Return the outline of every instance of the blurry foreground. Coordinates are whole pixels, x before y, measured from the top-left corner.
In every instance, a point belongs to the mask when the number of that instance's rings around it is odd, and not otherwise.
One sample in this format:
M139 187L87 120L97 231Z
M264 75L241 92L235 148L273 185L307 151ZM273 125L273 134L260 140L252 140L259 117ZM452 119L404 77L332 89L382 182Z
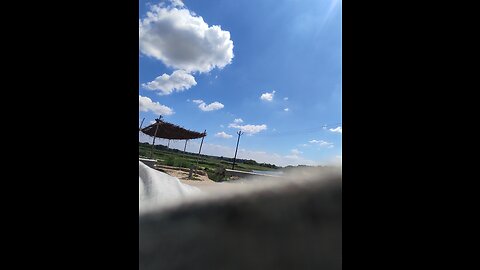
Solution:
M140 190L139 239L139 269L341 269L342 229L342 204L341 169L322 170L315 168L293 170L279 178L255 178L218 183L212 182L207 183L182 181L139 163Z

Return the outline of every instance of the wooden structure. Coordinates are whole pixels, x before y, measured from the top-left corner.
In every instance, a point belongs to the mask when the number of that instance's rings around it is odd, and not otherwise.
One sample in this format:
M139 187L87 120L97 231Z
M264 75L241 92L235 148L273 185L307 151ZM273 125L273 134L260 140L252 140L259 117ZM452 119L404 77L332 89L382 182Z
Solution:
M202 138L202 141L200 146L199 155L200 155L201 150L203 142L203 138L207 135L206 130L202 133L185 129L185 128L172 124L163 120L161 115L157 120L156 118L154 123L144 128L139 128L141 132L152 137L153 137L152 150L152 158L153 156L153 151L155 143L155 139L158 138L169 139L168 146L171 140L185 140L184 152L186 151L186 147L188 140ZM143 125L143 119L142 122Z

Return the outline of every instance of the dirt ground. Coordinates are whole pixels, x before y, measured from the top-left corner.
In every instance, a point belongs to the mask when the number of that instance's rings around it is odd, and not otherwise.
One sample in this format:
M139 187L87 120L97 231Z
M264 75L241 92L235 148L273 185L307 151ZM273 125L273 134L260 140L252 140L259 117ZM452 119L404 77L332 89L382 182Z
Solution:
M215 182L209 179L207 175L197 174L193 171L192 178L194 179L188 179L189 174L190 173L185 171L172 168L167 168L161 167L163 168L157 168L157 169L166 173L181 180L186 180L190 182L211 182L215 183Z
M157 169L161 171L179 179L182 183L199 188L201 190L210 193L215 193L224 191L232 187L232 184L224 182L219 183L209 179L207 175L195 174L194 172L193 177L196 179L188 179L189 172L182 170L178 168L166 166L157 167Z

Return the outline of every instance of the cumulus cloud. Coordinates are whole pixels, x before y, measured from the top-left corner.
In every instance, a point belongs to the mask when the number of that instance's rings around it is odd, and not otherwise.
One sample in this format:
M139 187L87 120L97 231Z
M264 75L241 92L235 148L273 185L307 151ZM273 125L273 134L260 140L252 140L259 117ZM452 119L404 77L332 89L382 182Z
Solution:
M288 97L284 97L284 99L286 102L289 98Z
M246 135L252 135L267 129L267 125L264 124L260 125L249 125L251 124L243 125L239 125L239 122L233 122L235 123L230 123L228 127L230 128L234 128L239 129L244 132L248 134Z
M177 69L182 69L189 73L194 72L208 72L215 68L222 68L231 63L234 56L233 51L233 42L230 36L230 32L221 29L221 26L215 25L209 26L202 17L198 16L184 7L181 1L172 1L173 5L167 6L162 4L150 6L150 10L147 12L146 17L139 21L139 47L142 54L152 57L161 61L168 66Z
M141 85L146 89L151 90L155 90L160 91L159 95L168 95L175 91L180 92L188 89L197 84L194 77L190 74L183 70L175 70L171 75L165 74L159 76L154 80L150 82Z
M289 108L285 108L284 111L288 112L289 110Z
M201 103L200 103L198 107L203 111L211 111L218 110L224 108L224 105L222 103L218 102L214 102L210 104L206 105L207 104L203 102Z
M199 99L197 100L192 100L193 103L199 104L204 103L204 101Z
M174 6L183 7L184 5L183 1L181 0L170 0L170 1L173 7Z
M224 138L229 139L227 138L232 138L233 136L222 131L223 132L216 133L215 136L216 137Z
M320 146L321 147L333 148L333 143L322 140L310 140L309 143L314 144L316 144Z
M334 128L328 129L332 132L337 133L342 133L342 127L340 126L336 128Z
M270 101L272 101L274 97L274 95L276 91L275 90L270 93L269 92L263 93L260 97L261 100Z
M151 111L157 115L170 115L174 113L172 109L157 102L153 102L150 98L141 96L139 94L139 110L145 112Z
M235 118L233 122L238 124L239 123L243 123L244 121L240 118L236 118L236 120Z

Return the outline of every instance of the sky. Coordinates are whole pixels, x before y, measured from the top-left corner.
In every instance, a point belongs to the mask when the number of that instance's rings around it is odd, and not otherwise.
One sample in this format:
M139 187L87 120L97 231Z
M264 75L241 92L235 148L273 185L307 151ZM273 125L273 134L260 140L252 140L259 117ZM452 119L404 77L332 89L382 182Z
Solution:
M202 148L202 154L229 157L234 157L239 129L245 133L241 136L237 158L254 160L282 166L291 165L341 165L342 153L342 65L341 0L266 0L258 1L224 0L180 0L148 1L140 0L139 31L139 125L144 117L143 127L148 125L161 114L164 120L195 131L207 131ZM199 152L200 140L190 140L187 145L187 152ZM183 150L185 141L170 141L170 147ZM139 140L152 143L152 138L139 133ZM157 139L156 144L167 145L167 140Z

